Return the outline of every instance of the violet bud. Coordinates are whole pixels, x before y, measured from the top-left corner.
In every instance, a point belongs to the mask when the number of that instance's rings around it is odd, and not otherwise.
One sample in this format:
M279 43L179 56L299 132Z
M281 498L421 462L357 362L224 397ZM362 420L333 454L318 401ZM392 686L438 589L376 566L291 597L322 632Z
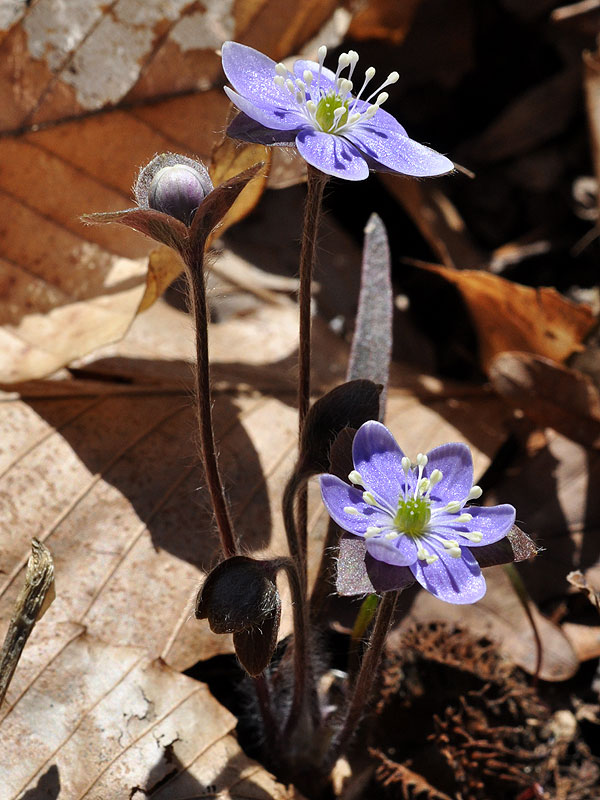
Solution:
M178 164L164 167L157 172L150 185L148 200L150 208L163 212L180 220L185 224L189 225L196 211L208 192L206 183L202 181L200 174L191 167L185 164Z

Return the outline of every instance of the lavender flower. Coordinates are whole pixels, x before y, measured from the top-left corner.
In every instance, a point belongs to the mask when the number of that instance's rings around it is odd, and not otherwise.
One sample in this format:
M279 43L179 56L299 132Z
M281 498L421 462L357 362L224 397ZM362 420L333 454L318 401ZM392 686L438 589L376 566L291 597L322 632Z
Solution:
M409 138L405 129L389 114L380 108L389 96L383 89L399 80L398 72L393 72L373 91L363 98L375 73L374 67L367 68L363 83L356 96L352 96L354 71L359 58L355 50L340 54L336 73L323 66L327 48L323 45L318 52L319 63L306 60L295 60L293 72L252 48L231 41L223 43L222 52L223 70L235 90L226 87L225 91L232 102L242 113L231 124L228 133L231 137L267 145L295 145L304 159L321 172L351 180L367 179L370 169L419 177L442 175L453 170L453 164L448 158ZM347 77L341 76L348 69Z
M440 599L455 604L473 603L485 595L486 585L480 567L470 548L493 544L507 535L515 521L515 509L508 504L489 507L465 506L468 502L481 496L481 488L473 484L473 467L470 449L462 443L450 443L435 448L426 455L419 453L415 465L404 455L390 432L380 423L370 420L360 427L353 441L354 470L347 476L352 486L334 475L326 474L320 477L322 497L329 514L340 527L365 541L367 551L375 560L409 571L423 587Z

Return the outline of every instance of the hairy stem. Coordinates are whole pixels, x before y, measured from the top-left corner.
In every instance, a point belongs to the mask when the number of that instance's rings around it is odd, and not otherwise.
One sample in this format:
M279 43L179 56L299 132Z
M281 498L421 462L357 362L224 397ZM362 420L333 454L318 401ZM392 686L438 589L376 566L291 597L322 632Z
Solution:
M195 391L202 461L224 556L228 558L238 553L237 543L234 537L230 514L218 466L212 417L212 405L210 383L210 370L208 352L208 320L205 281L203 266L204 251L202 246L197 246L186 258L186 271L190 289L190 304L196 331L196 350Z
M307 165L307 193L301 247L299 274L299 358L298 391L299 432L301 436L310 400L311 336L311 291L318 230L322 209L323 192L329 176L309 165ZM307 489L303 486L298 493L297 510L298 529L300 546L304 557L302 568L306 584L307 515Z
M264 672L254 678L253 682L263 723L266 743L270 754L275 756L279 753L280 747L280 731L279 726L273 712L271 688L267 674Z
M306 595L306 571L305 558L306 554L301 544L298 531L295 514L295 501L303 485L303 478L298 472L294 471L290 476L283 493L282 504L282 513L289 551L292 558L297 566L300 582L301 580L303 597Z
M285 570L290 587L293 609L294 632L293 647L294 669L294 682L292 704L284 729L284 738L291 734L299 721L306 699L308 699L309 712L313 725L317 728L321 720L316 687L311 660L309 656L308 621L307 608L303 586L295 562L291 559L281 559L280 566Z
M391 623L399 592L389 592L384 594L378 608L368 648L364 656L359 670L351 700L341 727L333 741L325 763L326 768L330 769L348 746L358 727L371 696L374 683L377 675L386 636Z
M340 529L334 521L330 519L328 525L320 562L310 598L310 619L314 625L322 616L325 601L332 591L332 586L335 582L335 567L339 540L341 533Z

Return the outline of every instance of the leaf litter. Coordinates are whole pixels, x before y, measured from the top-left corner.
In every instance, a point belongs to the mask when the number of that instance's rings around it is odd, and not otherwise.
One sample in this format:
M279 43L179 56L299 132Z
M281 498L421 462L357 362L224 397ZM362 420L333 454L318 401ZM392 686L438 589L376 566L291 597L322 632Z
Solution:
M475 9L461 2L450 21L435 0L409 4L402 13L382 0L372 0L354 19L350 35L370 41L383 69L403 63L404 120L477 172L477 177L408 187L401 179L382 179L377 200L358 215L350 191L343 216L333 197L321 272L342 253L341 283L318 274L317 308L354 307L359 259L355 237L375 208L390 230L394 287L402 294L395 313L409 337L395 340L387 422L411 450L458 438L472 446L488 502L513 502L521 524L546 551L520 569L543 643L542 673L535 688L528 677L535 664L531 630L500 569L488 573L489 595L476 613L444 618L424 594L410 597L389 649L374 726L366 735L370 750L353 754L352 770L357 779L365 762L372 776L364 797L592 798L599 777L591 731L598 720L597 658L600 623L585 594L567 582L567 572L580 570L588 587L600 587L596 516L597 380L585 341L597 320L576 298L578 286L593 283L598 244L569 194L572 180L592 171L582 123L585 85L596 183L598 175L595 44L584 5L490 3ZM193 417L189 404L191 337L185 316L160 300L128 329L153 279L155 299L178 270L172 263L158 279L148 272L148 243L123 230L80 227L77 218L84 211L125 207L135 167L159 150L176 149L214 159L214 169L239 171L236 158L258 159L218 145L228 108L219 91L215 46L187 48L195 11L179 11L165 24L149 17L143 24L155 37L134 82L110 97L79 93L67 69L86 65L86 49L37 51L32 31L51 5L40 0L22 19L14 14L0 43L6 56L29 44L18 66L37 90L18 96L12 91L14 60L2 59L3 159L0 178L5 223L1 259L10 303L4 306L5 393L2 404L2 621L8 622L31 536L46 537L57 566L58 598L32 634L3 706L3 740L30 741L29 774L8 770L14 790L64 791L65 797L110 797L116 783L138 796L185 797L207 791L261 797L291 796L243 754L231 733L236 721L197 683L176 673L231 648L190 619L193 592L216 557L216 539L192 443ZM255 294L251 306L240 280L220 287L228 297L213 297L212 354L222 462L233 504L252 554L281 550L283 537L276 500L296 456L293 386L295 310L279 288L280 305ZM320 3L317 17L276 22L268 2L236 6L236 26L277 59L292 53L333 9ZM282 216L265 217L280 204L257 193L239 213L256 212L225 236L235 258L250 224L288 248ZM349 348L317 319L317 386L323 392L343 379ZM491 33L520 44L530 63L492 64ZM429 727L407 747L394 743L400 713ZM434 258L439 278L456 289L450 304L435 303L426 268ZM94 3L87 21L90 44L111 38ZM314 571L326 521L315 505L310 565ZM356 610L337 601L328 610L329 620L343 629ZM209 718L218 729L208 751L193 721ZM285 259L251 256L248 263L285 274ZM38 741L41 719L62 726L56 741ZM480 119L473 119L472 91L486 89ZM339 328L348 341L353 321L349 310ZM89 752L89 773L77 768L81 751ZM82 680L82 690L64 685L65 674ZM94 664L117 676L111 689ZM46 380L36 380L69 363L75 367ZM414 222L399 227L400 203ZM115 712L124 701L129 714L123 726ZM212 15L209 31L231 23ZM77 328L77 303L89 329ZM421 343L416 352L405 352L405 341ZM577 261L570 250L586 236Z

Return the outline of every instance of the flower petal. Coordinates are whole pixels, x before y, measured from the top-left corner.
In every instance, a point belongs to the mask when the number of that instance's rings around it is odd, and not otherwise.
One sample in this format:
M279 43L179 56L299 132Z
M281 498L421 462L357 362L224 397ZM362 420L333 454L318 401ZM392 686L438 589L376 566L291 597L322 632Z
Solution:
M494 543L506 536L513 526L516 515L516 509L508 503L496 506L486 507L469 507L465 510L473 516L472 520L454 526L454 531L479 531L483 534L481 542L469 542L468 547L483 546Z
M434 486L431 492L432 502L445 504L452 500L465 501L473 484L473 465L471 452L467 445L460 443L448 443L435 448L427 453L428 463L424 471L425 477L429 477L435 468L439 470L444 474L442 480Z
M408 137L406 130L396 119L395 117L387 112L383 109L379 108L372 118L366 124L376 128L384 129L394 131L403 136ZM351 100L350 107L353 111L363 113L370 108L373 104L358 100L354 108L354 104Z
M250 47L231 41L227 41L222 46L222 64L225 75L236 91L249 101L264 107L292 109L297 107L294 99L285 87L279 87L274 81L276 63L264 54Z
M416 177L437 176L451 172L454 168L454 163L444 156L388 127L378 127L370 121L358 125L349 131L343 133L344 137L354 144L362 153L374 162L374 169L379 164L398 173Z
M467 604L476 602L484 596L486 589L485 579L475 558L467 548L461 548L462 555L458 558L454 558L441 548L437 550L428 542L428 548L434 550L438 558L432 565L420 560L410 567L417 581L428 591L439 599L454 604Z
M320 483L322 498L329 514L336 523L345 530L356 535L363 536L368 527L378 527L389 526L391 522L391 516L364 502L362 498L362 492L349 485L336 476L329 474L320 475ZM349 514L343 509L351 507L355 509L359 514Z
M298 133L296 140L296 145L300 154L310 164L326 174L354 181L367 179L369 173L369 168L365 160L356 148L341 137L321 132L309 128L305 128Z
M258 122L265 127L280 130L298 131L302 126L307 124L307 120L295 109L289 110L273 107L263 107L256 104L236 93L228 87L224 87L224 91L235 106L249 117Z
M227 135L232 138L252 143L256 143L268 146L295 146L296 130L276 130L262 125L244 113L240 111L234 118L227 128Z
M410 567L417 559L417 546L414 540L410 536L403 535L394 540L387 540L382 534L368 539L366 543L367 552L375 559L387 564L400 567Z
M361 426L355 436L353 443L353 460L355 468L361 475L365 483L365 488L377 494L390 506L393 514L396 510L399 498L403 491L406 477L402 467L402 459L404 455L390 431L381 423L374 421L368 421ZM414 481L410 475L407 482L410 492L414 487Z

